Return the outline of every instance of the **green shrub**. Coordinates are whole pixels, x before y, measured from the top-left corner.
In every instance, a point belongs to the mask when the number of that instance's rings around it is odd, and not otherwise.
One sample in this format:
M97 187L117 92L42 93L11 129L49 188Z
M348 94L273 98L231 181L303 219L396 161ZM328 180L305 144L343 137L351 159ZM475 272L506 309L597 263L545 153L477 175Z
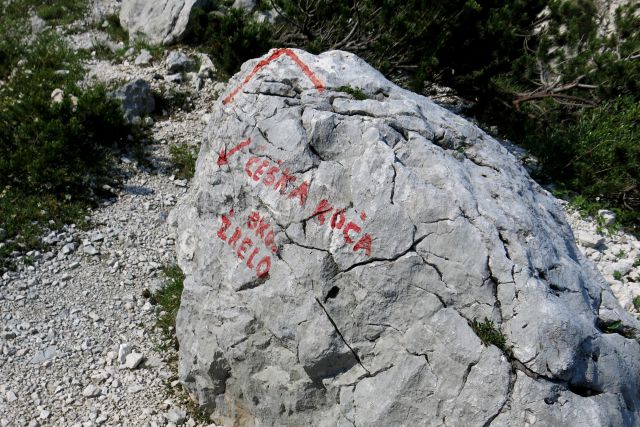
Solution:
M605 103L595 108L582 110L577 113L575 121L568 121L564 123L547 123L547 126L537 126L537 130L525 139L529 149L542 160L548 174L557 182L592 199L598 199L611 205L627 208L627 219L638 219L637 210L640 206L640 120L640 104L631 97L623 97Z
M195 148L184 145L172 145L170 148L171 161L176 169L176 176L180 179L191 179L195 173L195 169L197 157L197 153Z
M113 40L117 41L121 41L127 43L129 39L128 32L121 26L118 14L111 14L106 17L106 21L109 25L106 27L106 31Z
M124 120L119 103L108 96L105 87L79 88L76 83L84 74L78 55L68 49L60 37L54 33L46 32L37 37L31 44L15 49L6 63L12 67L4 85L0 87L0 227L7 230L9 243L0 255L3 259L12 250L39 247L39 238L45 229L56 228L66 223L83 221L86 210L95 200L103 184L112 181L111 175L113 148L126 141L133 130ZM52 102L51 93L57 88L65 92L61 103ZM1 267L7 267L5 258ZM21 66L14 66L21 60Z
M229 76L238 71L240 67L246 60L260 56L269 50L274 44L272 37L272 28L269 24L256 22L249 13L240 9L226 9L223 4L218 10L209 13L197 8L192 15L191 29L186 39L188 42L201 45L204 50L211 55L218 69L222 71L225 76Z
M479 338L480 338L484 345L494 345L509 357L513 356L511 348L507 345L506 338L500 331L496 329L494 323L486 317L482 323L474 319L470 324L471 327Z
M162 288L156 292L152 294L150 299L153 304L157 304L164 313L159 316L157 322L158 327L163 331L166 337L170 339L177 345L175 334L175 327L177 314L180 306L181 296L184 286L184 275L180 268L176 265L163 267L163 272L167 280Z

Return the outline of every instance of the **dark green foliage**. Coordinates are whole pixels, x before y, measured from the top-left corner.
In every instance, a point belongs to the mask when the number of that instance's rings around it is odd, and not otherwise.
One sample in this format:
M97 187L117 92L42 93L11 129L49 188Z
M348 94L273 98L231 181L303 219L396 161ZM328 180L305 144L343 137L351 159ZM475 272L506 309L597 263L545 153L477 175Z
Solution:
M512 349L507 345L505 336L500 331L496 329L493 322L486 317L482 323L474 319L470 324L471 327L479 338L480 338L484 345L494 345L500 349L507 356L512 356Z
M626 208L629 212L626 219L633 219L629 216L635 211L635 219L640 202L640 104L630 96L605 102L596 108L583 109L575 114L575 119L560 123L545 123L542 119L533 132L525 138L525 143L532 152L542 160L548 174L557 182L592 199L598 198L609 204Z
M640 296L636 296L633 300L633 305L634 307L637 312L640 312Z
M621 273L617 270L613 272L613 276L615 280L621 281L623 277Z
M370 98L359 88L355 88L348 86L343 86L337 89L338 91L347 93L351 95L354 99L359 100L364 100Z
M87 0L29 0L25 2L32 5L35 9L38 16L46 21L57 25L70 23L82 16L86 10L87 6Z
M476 97L486 92L489 79L493 76L510 70L512 61L521 55L524 35L528 33L535 16L543 10L546 0L512 0L508 2L493 0L478 2L474 0L372 0L355 2L351 0L303 2L292 0L270 0L271 4L285 17L277 30L278 44L299 46L317 52L332 49L348 50L358 54L384 73L409 84L414 90L423 91L425 81L445 84L454 88L463 96Z
M176 265L163 267L163 272L167 279L165 285L151 296L151 302L159 305L164 313L158 317L157 325L161 328L167 337L175 341L175 326L176 318L180 305L181 295L183 290L185 277L180 268Z
M109 182L112 148L125 141L132 130L124 121L119 104L107 96L106 89L102 87L83 89L75 84L84 74L77 55L67 48L59 36L51 32L44 32L29 45L15 46L4 64L8 69L4 86L0 86L0 227L7 230L9 243L2 251L0 258L6 258L7 253L17 249L40 247L39 238L46 228L58 228L65 223L82 222L88 206L92 204L103 183ZM57 88L64 90L63 102L55 103L51 100L52 91ZM0 32L7 28L0 25Z
M609 323L605 325L603 325L604 332L607 333L618 333L620 330L622 326L622 322L618 320L611 323Z
M208 13L199 8L193 12L191 30L187 38L188 42L200 44L205 51L211 55L219 69L228 76L236 72L246 60L257 57L263 54L273 46L271 25L256 22L246 11L238 9L226 9L224 4L219 6L217 10Z
M129 38L128 32L121 26L118 14L113 14L106 17L106 21L109 25L106 27L106 31L110 36L113 40L118 41L127 42Z
M181 145L172 145L170 148L171 161L176 169L176 176L180 179L191 179L195 172L195 168L197 157L197 151L192 147Z

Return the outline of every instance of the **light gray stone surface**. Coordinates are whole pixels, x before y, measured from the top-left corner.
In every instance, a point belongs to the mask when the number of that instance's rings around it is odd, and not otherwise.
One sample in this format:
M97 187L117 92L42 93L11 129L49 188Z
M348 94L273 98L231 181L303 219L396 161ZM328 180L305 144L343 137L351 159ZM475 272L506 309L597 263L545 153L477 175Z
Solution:
M159 44L168 44L173 43L181 39L187 29L190 16L195 8L209 9L212 2L211 0L123 0L119 16L121 25L127 30L132 37L142 37L152 43Z
M182 52L173 50L169 52L165 61L165 65L168 73L175 73L184 72L192 70L195 66L195 61L190 58Z
M168 219L177 229L178 262L187 276L176 328L180 344L180 379L218 423L253 425L373 426L458 425L640 425L640 351L637 320L622 309L596 268L577 249L561 208L550 194L537 185L504 147L475 126L418 95L400 89L354 55L334 51L315 56L297 50L269 62L266 57L247 62L212 108L207 137L201 148L193 185ZM469 324L489 318L504 336L512 354L484 345ZM370 98L359 102L337 88L347 86L360 89ZM283 171L293 178L286 184Z

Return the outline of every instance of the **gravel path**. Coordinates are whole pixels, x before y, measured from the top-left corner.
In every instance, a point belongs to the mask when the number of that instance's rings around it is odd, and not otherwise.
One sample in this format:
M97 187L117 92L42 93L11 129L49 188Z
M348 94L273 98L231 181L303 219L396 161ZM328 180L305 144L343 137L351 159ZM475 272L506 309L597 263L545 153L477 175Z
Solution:
M155 290L164 283L161 267L175 263L174 238L166 224L167 214L187 190L188 182L174 179L168 160L168 146L173 143L199 145L206 124L202 117L215 94L215 82L209 80L192 98L190 112L179 111L152 125L153 142L147 146L147 156L154 166L151 171L127 157L121 158L121 169L126 177L121 188L114 190L114 198L93 211L90 216L91 231L82 231L70 224L62 232L49 234L45 239L51 246L47 253L31 252L18 260L18 271L5 274L0 281L0 426L57 425L61 426L128 425L132 426L197 425L185 412L184 396L178 383L175 365L176 352L169 346L160 330L155 327L157 317L156 308L142 295L145 289ZM190 83L177 84L151 77L163 72L162 64L143 68L130 65L128 61L121 64L93 61L89 75L103 81L131 80L135 77L146 78L157 89L184 91Z

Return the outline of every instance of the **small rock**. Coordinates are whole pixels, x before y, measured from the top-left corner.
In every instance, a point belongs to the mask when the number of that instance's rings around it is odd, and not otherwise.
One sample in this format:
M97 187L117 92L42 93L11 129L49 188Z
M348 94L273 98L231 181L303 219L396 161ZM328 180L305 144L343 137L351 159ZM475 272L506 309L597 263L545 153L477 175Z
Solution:
M182 52L176 51L171 51L168 55L166 59L165 64L167 70L170 74L179 73L183 71L189 71L195 67L195 62Z
M65 245L64 245L62 249L62 253L65 255L68 255L74 252L75 250L75 244L73 243L69 243Z
M131 353L126 356L125 363L126 368L133 370L137 368L143 360L144 358L143 354L139 353Z
M16 401L18 399L15 393L11 390L10 390L6 392L6 398L7 402L12 403Z
M64 95L64 91L61 89L57 88L52 91L51 96L51 101L54 103L60 103L63 101Z
M207 78L212 76L216 71L215 65L214 64L208 55L200 53L202 54L198 54L199 59L201 64L199 69L198 74L201 78Z
M130 123L135 116L143 116L152 113L155 108L155 99L151 87L148 82L142 79L138 79L117 89L111 96L121 101L124 112L124 116Z
M146 65L150 64L150 63L153 58L151 54L148 50L144 49L143 49L137 57L135 58L134 63L136 65Z
M91 242L99 242L104 240L104 235L100 232L94 232L96 233L91 233L89 237L90 237Z
M614 212L607 210L599 210L598 212L598 216L603 219L602 220L604 225L606 226L610 226L614 224L616 220L616 215Z
M126 357L131 353L132 349L130 344L128 343L123 343L119 345L118 356L118 360L120 364L125 364L126 360Z
M577 236L577 240L584 246L590 248L596 248L601 246L606 240L601 236L596 235L585 231L578 231Z
M186 413L184 410L178 409L173 409L164 415L166 419L170 422L175 424L176 425L181 425L185 422L186 418Z
M180 73L176 73L176 74L167 75L165 80L175 83L181 83L183 79L182 80L182 76Z
M40 418L44 420L48 419L51 413L50 411L46 410L42 410L40 413Z
M91 398L99 396L101 392L99 388L92 384L88 384L85 388L81 394L85 397Z
M83 248L84 253L87 255L91 256L98 255L99 253L99 251L92 245L88 245Z
M43 350L38 352L30 361L31 364L42 364L51 360L56 356L56 352L57 348L56 346L48 346Z

